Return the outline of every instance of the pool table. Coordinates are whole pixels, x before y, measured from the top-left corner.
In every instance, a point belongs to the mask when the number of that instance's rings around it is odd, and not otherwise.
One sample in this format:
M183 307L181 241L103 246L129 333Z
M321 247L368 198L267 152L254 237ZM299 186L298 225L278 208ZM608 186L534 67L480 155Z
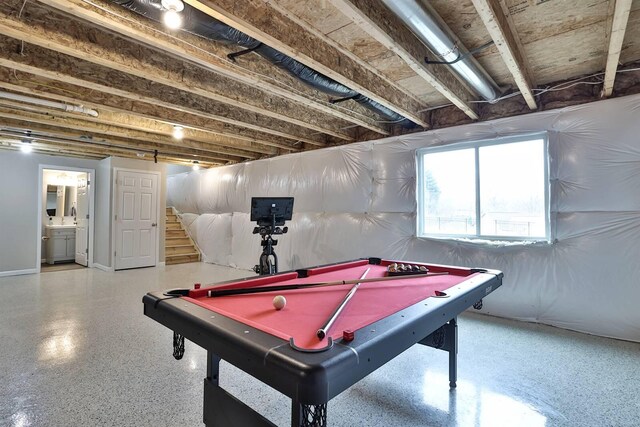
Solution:
M337 316L324 338L320 339L317 332L335 312L354 285L348 284L215 297L209 296L211 290L257 288L269 286L314 284L361 279L366 270L366 279L382 278L389 275L389 265L402 262L375 258L368 258L286 272L270 276L258 276L207 286L148 293L143 299L144 314L174 331L174 341L183 336L207 350L207 376L204 381L204 423L208 426L274 426L271 422L220 387L218 381L220 359L229 362L292 399L291 426L326 426L327 402L416 343L444 350L449 353L450 386L455 388L457 355L457 315L471 307L480 308L483 298L501 286L503 273L496 270L469 268L410 262L412 266L427 267L427 275L407 274L393 280L362 283ZM286 306L276 311L272 302L275 295L286 296Z

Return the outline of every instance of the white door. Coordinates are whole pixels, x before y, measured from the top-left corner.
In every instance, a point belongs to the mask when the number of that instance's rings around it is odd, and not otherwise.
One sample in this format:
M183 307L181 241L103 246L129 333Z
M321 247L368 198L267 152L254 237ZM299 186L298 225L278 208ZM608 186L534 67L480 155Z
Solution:
M116 182L116 198L115 209L116 213L115 224L116 241L115 246L115 270L152 266L156 266L157 240L157 219L158 175L141 172L117 171Z
M88 264L88 251L89 219L89 190L87 176L86 174L80 176L77 183L76 218L75 253L75 262L86 267Z

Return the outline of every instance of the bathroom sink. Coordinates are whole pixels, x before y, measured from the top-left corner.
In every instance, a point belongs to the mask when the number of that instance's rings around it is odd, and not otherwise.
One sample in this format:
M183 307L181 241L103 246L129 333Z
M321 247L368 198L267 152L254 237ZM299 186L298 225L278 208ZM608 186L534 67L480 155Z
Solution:
M63 225L46 225L46 228L55 229L63 229L76 228L76 225L74 224L67 224Z

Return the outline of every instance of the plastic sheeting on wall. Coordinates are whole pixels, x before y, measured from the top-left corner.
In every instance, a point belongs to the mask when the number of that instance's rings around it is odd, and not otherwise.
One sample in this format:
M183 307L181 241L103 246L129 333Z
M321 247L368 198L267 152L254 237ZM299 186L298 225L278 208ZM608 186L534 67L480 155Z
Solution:
M485 300L483 313L543 323L579 331L640 342L640 229L640 94L568 108L296 154L170 177L168 181L168 204L187 214L192 234L203 251L207 261L249 269L257 262L261 250L259 236L251 234L254 224L249 221L249 203L252 196L295 196L294 214L289 233L278 237L277 252L281 271L365 256L373 256L500 269L505 272L504 286ZM417 238L415 234L415 150L422 147L541 131L549 131L551 205L556 241L552 244L497 246L458 241Z

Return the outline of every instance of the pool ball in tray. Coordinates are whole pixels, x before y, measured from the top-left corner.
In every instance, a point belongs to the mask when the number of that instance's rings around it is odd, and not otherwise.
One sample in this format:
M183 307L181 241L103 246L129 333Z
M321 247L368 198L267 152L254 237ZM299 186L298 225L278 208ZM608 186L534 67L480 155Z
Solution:
M415 275L416 274L425 274L429 271L427 267L423 265L419 265L403 263L391 263L387 268L387 275L390 276Z

